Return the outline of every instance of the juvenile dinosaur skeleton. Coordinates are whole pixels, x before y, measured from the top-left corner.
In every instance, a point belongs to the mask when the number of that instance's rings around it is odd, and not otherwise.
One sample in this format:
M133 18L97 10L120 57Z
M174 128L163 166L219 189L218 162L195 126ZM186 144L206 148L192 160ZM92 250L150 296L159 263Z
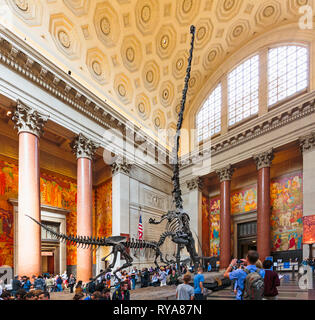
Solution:
M169 236L173 242L177 244L176 262L179 266L180 260L180 253L182 249L186 248L194 265L196 270L200 260L195 248L195 242L189 224L190 217L183 209L183 201L181 195L181 191L179 179L179 153L180 133L182 125L188 87L190 76L192 58L194 46L195 31L195 27L191 25L190 32L192 35L190 52L184 86L175 139L175 144L173 150L174 157L173 168L173 175L172 179L174 188L172 192L176 209L175 211L168 211L168 213L162 216L158 222L151 218L149 221L150 224L158 224L167 219L167 230L162 233L158 242L135 239L128 239L122 236L115 236L99 238L83 236L66 235L55 231L29 216L27 216L58 239L72 245L77 245L77 247L97 249L98 247L105 246L112 247L112 252L101 260L105 261L108 256L113 255L113 260L106 270L94 278L95 279L112 270L116 263L119 252L122 259L126 262L114 271L114 276L119 271L125 268L132 266L133 259L129 253L129 249L149 249L153 250L155 254L154 264L159 268L158 257L161 263L165 264L174 263L174 261L170 261L164 258L160 248Z

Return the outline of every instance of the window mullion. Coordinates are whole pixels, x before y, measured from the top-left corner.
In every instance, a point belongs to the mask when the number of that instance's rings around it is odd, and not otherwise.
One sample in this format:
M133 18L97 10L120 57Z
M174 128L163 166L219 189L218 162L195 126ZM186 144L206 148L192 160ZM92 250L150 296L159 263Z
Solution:
M268 49L267 47L260 50L259 55L260 59L259 70L260 79L259 80L259 116L261 116L267 113L268 111Z
M222 135L228 132L228 91L227 78L227 74L224 74L221 81L222 85L222 99L221 118L221 133Z

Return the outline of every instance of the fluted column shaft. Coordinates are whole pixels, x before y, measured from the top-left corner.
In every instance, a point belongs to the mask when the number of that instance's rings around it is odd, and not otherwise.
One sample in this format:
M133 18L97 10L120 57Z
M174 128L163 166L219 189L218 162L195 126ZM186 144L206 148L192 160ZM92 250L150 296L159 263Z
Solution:
M99 145L88 139L81 134L79 134L71 144L71 146L77 158L77 235L91 237L93 232L92 219L93 221L92 212L92 158L96 149ZM84 248L79 247L77 250L77 281L81 280L84 282L88 282L91 277L92 279L93 261L92 248Z
M16 259L15 268L15 274L30 276L41 274L41 230L39 226L26 216L27 215L40 222L40 176L39 153L39 139L43 131L43 128L48 118L35 110L25 105L19 100L17 106L13 114L12 120L18 130L19 138L19 174L18 197L18 212L16 224L17 229L15 243L15 255Z
M274 157L273 150L270 150L254 156L254 158L258 172L257 195L257 249L261 261L264 261L267 256L270 256L271 252L271 235L270 216L271 212L270 199L270 168L272 161Z
M219 176L220 180L220 268L222 269L226 268L229 264L231 260L231 216L230 193L232 175L234 170L231 166L227 167L216 171Z

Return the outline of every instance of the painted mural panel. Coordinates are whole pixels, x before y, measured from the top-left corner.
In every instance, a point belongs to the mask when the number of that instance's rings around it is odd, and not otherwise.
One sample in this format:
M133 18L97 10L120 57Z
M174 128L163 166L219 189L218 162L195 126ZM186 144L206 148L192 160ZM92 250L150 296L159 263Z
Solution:
M96 193L96 202L95 219L96 235L99 237L108 237L112 235L112 179L109 179L104 183L99 186L95 189ZM109 250L111 249L108 247L101 251L104 256L110 253Z
M9 205L8 199L13 198L17 199L18 189L18 169L16 165L0 159L0 266L7 265L13 267L13 234L14 230L13 223L14 223L13 218L13 206Z
M202 251L204 256L210 256L210 221L209 217L210 207L210 203L209 198L203 195L202 198Z
M221 254L220 253L220 198L218 197L210 200L210 256L217 255Z
M232 192L231 195L231 214L247 213L248 212L257 210L257 187L255 186L250 186L238 191Z
M66 230L67 234L76 234L77 230L76 222L77 216L76 212L77 194L77 186L75 181L67 178L56 177L52 175L44 173L41 173L40 183L41 197L41 203L52 206L65 209L71 211L67 214L66 221ZM76 265L77 251L75 246L67 244L67 265Z
M315 242L315 215L311 215L313 216L307 216L303 217L303 243L306 244L314 244Z
M302 221L303 213L303 207L302 203L303 199L302 186L302 172L298 172L271 180L271 204L272 208L271 223L272 251L296 250L302 248L302 243L303 225Z

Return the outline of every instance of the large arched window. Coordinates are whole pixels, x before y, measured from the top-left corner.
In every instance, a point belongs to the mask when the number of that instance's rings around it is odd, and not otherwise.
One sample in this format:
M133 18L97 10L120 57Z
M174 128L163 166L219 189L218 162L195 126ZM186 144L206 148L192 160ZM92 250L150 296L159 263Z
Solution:
M228 122L229 126L233 125L253 115L258 113L259 97L259 57L260 56L256 55L251 58L247 60L230 72L228 76L228 113L229 117Z
M206 139L221 131L221 117L222 97L222 93L221 84L219 84L212 92L202 107L197 115L196 125L198 132L198 142Z
M307 88L308 84L308 51L306 47L289 45L270 49L268 56L268 107Z

